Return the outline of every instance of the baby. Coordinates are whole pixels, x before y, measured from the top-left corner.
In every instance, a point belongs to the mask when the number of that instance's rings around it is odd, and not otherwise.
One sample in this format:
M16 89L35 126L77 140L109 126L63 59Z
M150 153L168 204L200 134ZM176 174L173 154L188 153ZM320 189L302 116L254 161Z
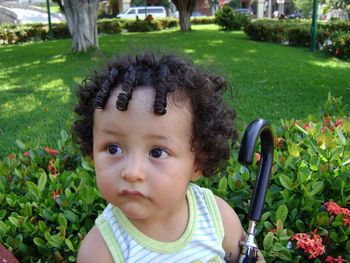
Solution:
M230 146L237 138L233 123L235 113L224 105L222 97L226 84L222 78L210 75L196 68L192 63L173 55L157 56L151 52L136 56L128 56L110 61L106 69L99 73L95 73L81 85L78 92L79 102L75 110L78 116L73 127L74 136L84 154L92 156L95 167L97 185L104 199L109 203L81 244L78 256L78 262L187 262L237 262L239 255L239 241L243 239L244 233L237 214L224 200L214 195L210 190L202 188L191 182L201 177L213 175L221 163L230 157Z

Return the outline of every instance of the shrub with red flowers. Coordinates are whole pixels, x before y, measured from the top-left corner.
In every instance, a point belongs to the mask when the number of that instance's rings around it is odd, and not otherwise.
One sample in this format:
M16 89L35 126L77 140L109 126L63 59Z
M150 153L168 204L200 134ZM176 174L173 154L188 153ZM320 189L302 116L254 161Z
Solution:
M82 158L77 147L73 145L66 132L62 131L61 138L58 142L58 149L52 149L48 147L38 147L34 149L30 149L20 141L17 141L22 153L12 154L0 161L0 201L1 205L0 216L0 243L13 253L20 262L75 262L78 247L81 241L93 224L97 214L103 210L105 203L96 189L93 169L89 161Z
M266 194L265 209L257 228L257 242L267 262L350 262L350 141L350 123L349 110L342 103L340 98L335 98L329 95L325 105L321 110L319 115L310 116L306 119L300 120L282 120L281 125L273 127L275 134L275 150L270 185ZM248 168L239 164L237 160L237 151L235 151L226 170L219 173L222 177L211 179L203 178L200 184L211 188L219 195L228 201L235 209L244 225L247 225L247 215L252 195L252 188L255 184L258 167L256 161ZM258 153L255 158L258 159Z
M298 249L302 249L305 253L309 254L308 258L310 259L314 259L321 255L325 254L325 248L322 242L322 238L318 235L316 233L317 229L315 229L312 233L313 237L307 234L303 233L298 233L292 236L293 237L289 240L296 240L296 248Z
M341 100L329 96L325 106L320 115L303 120L283 120L280 125L273 127L275 134L275 149L270 186L267 192L264 212L257 226L257 242L267 262L350 262L350 206L350 125L349 110L341 104ZM0 242L22 262L74 262L80 242L92 226L95 219L105 206L105 202L100 196L96 187L93 168L91 162L81 156L78 149L63 131L56 149L41 147L30 149L20 141L16 141L21 149L19 153L9 155L0 161L0 202L2 206L0 212ZM252 167L245 167L238 163L238 146L233 152L226 168L218 171L218 175L210 178L202 178L198 183L213 190L217 194L227 200L236 211L242 222L246 226L253 186L255 186L260 156L258 148Z

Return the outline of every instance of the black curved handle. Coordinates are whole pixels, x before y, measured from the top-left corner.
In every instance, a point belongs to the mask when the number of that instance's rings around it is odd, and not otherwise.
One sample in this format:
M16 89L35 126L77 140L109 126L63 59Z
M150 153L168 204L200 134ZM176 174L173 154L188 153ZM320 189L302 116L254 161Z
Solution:
M241 164L246 165L251 165L253 161L256 143L259 136L261 141L261 156L259 169L256 184L251 203L248 215L249 220L259 221L261 217L262 212L265 199L266 192L269 184L272 165L274 148L273 133L271 128L269 124L266 120L262 119L258 119L250 123L246 129L241 143L238 160Z

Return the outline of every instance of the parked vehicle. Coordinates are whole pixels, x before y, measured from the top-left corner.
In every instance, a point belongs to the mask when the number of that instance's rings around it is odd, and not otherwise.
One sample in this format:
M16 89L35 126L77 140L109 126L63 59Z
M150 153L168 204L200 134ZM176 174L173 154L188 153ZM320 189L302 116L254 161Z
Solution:
M200 17L205 16L203 14L197 11L194 11L191 15L191 17Z
M302 13L300 12L297 12L289 14L287 16L288 19L301 19L302 17Z
M246 15L251 16L253 15L253 11L252 13L251 9L245 8L236 8L235 11L239 13L245 14Z
M347 11L340 9L334 9L332 10L331 10L327 13L326 18L327 21L330 21L334 19L348 20L349 18Z
M131 7L124 12L119 14L116 16L117 18L136 19L136 18L143 19L148 15L152 15L153 18L163 18L167 16L165 8L162 6L133 6L135 7Z
M197 11L193 11L191 15L191 17L199 17L206 16L201 13ZM174 14L174 17L179 18L179 13L177 10Z

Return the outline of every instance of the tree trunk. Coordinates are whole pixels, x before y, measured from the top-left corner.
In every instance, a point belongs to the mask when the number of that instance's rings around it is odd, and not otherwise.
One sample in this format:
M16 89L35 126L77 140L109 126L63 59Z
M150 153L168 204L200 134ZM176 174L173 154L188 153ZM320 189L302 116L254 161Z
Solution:
M179 20L181 31L186 32L191 30L191 22L190 18L195 6L196 1L194 0L172 0L172 1L176 7L179 13Z
M97 24L97 20L98 0L65 0L64 3L65 14L68 26L73 39L72 48L73 51L76 52L86 51L90 47L99 47L98 40Z

